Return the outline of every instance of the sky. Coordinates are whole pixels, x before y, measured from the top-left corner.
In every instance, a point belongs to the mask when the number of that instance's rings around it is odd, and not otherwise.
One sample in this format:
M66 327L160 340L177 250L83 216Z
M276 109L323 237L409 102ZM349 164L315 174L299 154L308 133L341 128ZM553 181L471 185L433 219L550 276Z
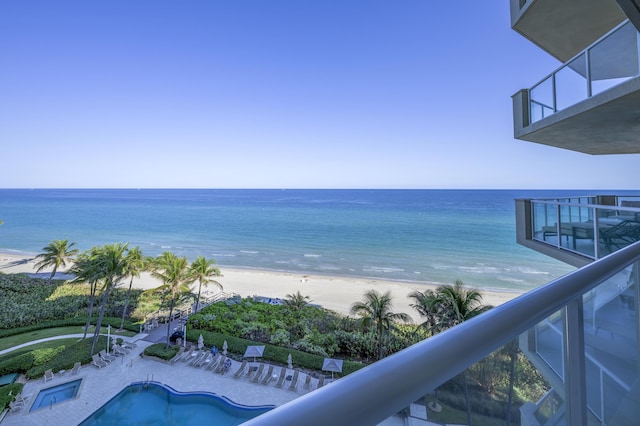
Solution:
M635 177L622 171L636 168L638 155L592 156L513 139L511 94L532 86L562 65L510 28L508 0L452 2L448 0L244 0L207 1L127 0L78 1L23 0L0 2L0 188L401 188L636 189Z

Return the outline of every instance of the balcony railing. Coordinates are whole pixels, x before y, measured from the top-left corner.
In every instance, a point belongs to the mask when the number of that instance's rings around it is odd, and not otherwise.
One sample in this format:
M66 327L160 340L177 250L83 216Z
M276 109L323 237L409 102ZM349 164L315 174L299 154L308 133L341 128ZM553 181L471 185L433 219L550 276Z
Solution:
M603 257L640 240L640 197L629 197L619 198L615 205L606 205L596 204L596 197L586 197L569 199L537 200L530 200L531 210L531 231L532 239L555 247L559 249L570 251L592 259L597 259Z
M640 75L639 48L640 33L636 29L629 21L625 21L606 35L548 76L529 90L530 113L529 122L533 123L630 79Z
M436 335L245 423L252 426L323 425L358 425L393 424L389 418L438 389L448 388L449 401L461 400L466 420L442 418L441 423L474 424L480 415L484 424L570 425L601 424L632 424L640 418L637 359L638 351L638 311L635 306L639 296L640 242L601 259L446 331ZM508 379L485 386L477 386L481 376L495 373L504 363L499 363L500 357L509 361ZM518 388L520 396L526 388L529 401L514 396L513 388ZM438 401L431 399L429 407L438 409ZM547 381L533 380L540 373ZM482 398L482 392L491 394L491 398ZM521 352L513 344L517 338Z

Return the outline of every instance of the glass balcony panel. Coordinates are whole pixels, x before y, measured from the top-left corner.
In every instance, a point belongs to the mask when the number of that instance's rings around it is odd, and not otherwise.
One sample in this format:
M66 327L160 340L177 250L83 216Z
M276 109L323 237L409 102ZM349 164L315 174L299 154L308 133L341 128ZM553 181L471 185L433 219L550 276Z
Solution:
M580 252L589 255L593 255L594 247L594 235L593 208L589 207L584 207L578 204L565 204L560 206L560 229L561 235L560 246L566 249Z
M587 401L588 409L604 424L613 424L620 425L633 424L640 416L640 403L637 389L638 375L638 354L637 327L638 321L636 305L638 266L634 264L617 273L594 289L583 296L586 369Z
M502 425L538 424L530 421L522 422L522 417L529 419L553 419L558 417L564 409L563 400L552 390L551 386L518 347L518 341L514 339L465 371L439 386L433 393L425 396L425 402L429 424L449 424Z
M639 75L638 46L638 32L632 24L629 22L618 29L589 49L590 60L589 65L592 90L593 95L608 89L629 79Z
M564 380L564 320L563 309L535 326L534 330L535 340L535 352L541 361L543 361L557 376L560 380Z
M530 90L530 112L531 116L530 118L532 123L540 120L554 113L554 101L553 76L549 76L549 77Z
M557 233L558 213L557 206L552 204L540 203L532 202L533 218L532 216L533 226L533 232L534 238L554 244L557 243Z
M586 62L586 55L583 53L570 62L556 73L556 106L559 111L581 101L588 97L588 82L586 77L587 73Z

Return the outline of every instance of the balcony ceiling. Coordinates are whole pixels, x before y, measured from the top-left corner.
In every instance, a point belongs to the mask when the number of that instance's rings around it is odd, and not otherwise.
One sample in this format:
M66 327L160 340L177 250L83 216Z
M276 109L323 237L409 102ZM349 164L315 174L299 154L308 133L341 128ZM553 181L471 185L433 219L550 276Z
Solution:
M624 20L626 16L619 7L615 0L534 0L519 16L515 16L512 22L512 28L562 62L566 62Z
M524 140L594 155L615 154L640 154L640 77L636 77L609 90L525 127L516 135L517 139Z

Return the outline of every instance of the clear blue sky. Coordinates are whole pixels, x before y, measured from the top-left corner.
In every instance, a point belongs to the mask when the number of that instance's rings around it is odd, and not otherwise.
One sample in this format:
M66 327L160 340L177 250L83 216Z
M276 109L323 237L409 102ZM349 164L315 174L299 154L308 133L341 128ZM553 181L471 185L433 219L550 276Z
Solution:
M510 28L508 0L452 2L448 0L285 0L165 1L161 0L43 1L0 1L0 188L55 187L360 188L553 188L634 189L638 183L632 174L619 172L636 168L638 156L589 156L512 139L511 95L519 89L532 86L560 64Z

